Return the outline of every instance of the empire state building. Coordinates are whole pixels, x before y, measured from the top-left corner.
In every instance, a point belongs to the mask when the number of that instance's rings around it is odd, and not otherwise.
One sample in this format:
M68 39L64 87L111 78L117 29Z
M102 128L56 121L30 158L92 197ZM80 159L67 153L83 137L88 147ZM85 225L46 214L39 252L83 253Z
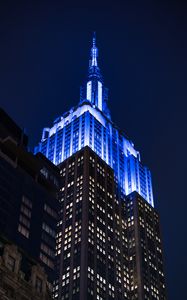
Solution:
M87 79L81 88L79 103L54 121L53 126L44 128L41 141L35 149L35 153L41 152L60 169L61 181L59 193L60 208L56 244L56 276L53 293L54 299L63 300L67 299L76 300L143 300L147 299L166 300L166 294L163 261L162 246L158 213L154 207L151 176L149 169L141 163L140 154L135 148L133 142L112 122L110 111L108 107L108 90L105 86L102 74L98 64L98 51L95 34L94 34L91 48Z

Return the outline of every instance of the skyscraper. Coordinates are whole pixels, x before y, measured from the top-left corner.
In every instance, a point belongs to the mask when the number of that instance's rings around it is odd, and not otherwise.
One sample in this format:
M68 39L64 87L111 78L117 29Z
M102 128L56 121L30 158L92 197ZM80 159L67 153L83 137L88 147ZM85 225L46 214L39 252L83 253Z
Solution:
M56 251L57 261L57 275L54 286L54 298L60 300L70 299L75 300L84 300L88 299L109 300L116 299L121 300L166 299L161 241L158 216L154 207L151 176L149 169L140 162L140 154L126 135L120 131L112 121L108 105L108 90L104 85L104 81L98 63L98 49L96 45L95 33L93 38L88 71L88 78L81 88L79 104L55 120L52 128L44 128L41 141L35 149L35 153L40 151L50 160L59 167L62 179L59 195L61 206L58 228Z
M71 109L55 120L52 128L44 128L41 141L34 151L36 153L41 152L50 160L57 165L85 146L88 146L106 162L114 171L115 177L124 194L128 195L135 190L149 203L154 206L153 198L151 174L148 168L142 165L140 158L140 153L134 148L134 144L129 140L125 134L121 132L111 120L110 112L108 106L108 90L105 88L103 78L97 61L98 55L98 49L96 45L96 39L94 34L89 64L87 81L81 86L80 100L79 104Z

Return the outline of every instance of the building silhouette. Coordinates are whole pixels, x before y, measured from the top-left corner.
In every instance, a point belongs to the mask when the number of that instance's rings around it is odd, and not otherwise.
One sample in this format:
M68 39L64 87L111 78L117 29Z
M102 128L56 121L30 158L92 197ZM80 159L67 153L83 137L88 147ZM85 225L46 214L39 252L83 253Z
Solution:
M44 128L41 141L35 148L35 153L41 152L52 162L60 168L61 182L59 196L60 206L60 219L58 224L56 248L57 268L56 278L54 284L54 298L60 300L68 299L75 300L113 300L125 300L166 299L162 249L158 214L154 207L151 174L148 168L141 163L140 154L126 135L112 122L108 104L108 91L105 87L98 63L98 49L96 45L96 38L94 33L89 65L87 80L81 88L79 104L55 120L52 128Z
M53 281L55 277L55 249L56 245L55 240L57 228L59 205L57 198L57 194L60 184L59 185L60 178L59 169L50 162L46 157L41 154L34 155L28 151L27 146L28 138L12 119L0 108L0 238L2 239L0 246L6 247L6 242L10 245L14 245L18 248L38 264L44 267L47 276L48 284L52 286Z

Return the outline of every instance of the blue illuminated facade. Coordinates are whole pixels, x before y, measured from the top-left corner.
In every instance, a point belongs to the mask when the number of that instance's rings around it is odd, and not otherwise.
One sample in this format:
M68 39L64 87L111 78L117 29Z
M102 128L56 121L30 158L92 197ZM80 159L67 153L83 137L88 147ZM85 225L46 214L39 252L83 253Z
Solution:
M87 145L94 151L109 165L113 168L115 174L115 178L121 188L123 193L127 195L134 191L136 191L149 203L154 207L152 187L151 174L148 168L142 165L139 152L135 150L134 145L115 125L111 120L110 112L107 104L108 100L108 91L104 84L103 78L101 74L97 59L98 57L98 49L96 45L96 39L94 34L93 39L93 44L91 50L91 58L89 64L87 81L81 88L79 104L71 109L55 120L52 128L44 128L41 141L34 151L36 153L41 152L56 165L59 164L74 153Z

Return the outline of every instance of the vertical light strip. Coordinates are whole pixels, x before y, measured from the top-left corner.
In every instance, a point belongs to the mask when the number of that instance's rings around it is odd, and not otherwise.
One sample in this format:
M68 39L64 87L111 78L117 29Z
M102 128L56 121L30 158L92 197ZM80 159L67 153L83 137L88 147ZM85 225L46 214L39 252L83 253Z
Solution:
M87 97L86 95L87 101L88 99L91 103L91 96L92 88L92 84L90 80L88 83L87 81Z
M102 112L102 83L98 81L98 107Z
M85 129L84 138L84 146L89 146L89 140L90 126L89 112L86 112L85 115L85 126L84 131Z

